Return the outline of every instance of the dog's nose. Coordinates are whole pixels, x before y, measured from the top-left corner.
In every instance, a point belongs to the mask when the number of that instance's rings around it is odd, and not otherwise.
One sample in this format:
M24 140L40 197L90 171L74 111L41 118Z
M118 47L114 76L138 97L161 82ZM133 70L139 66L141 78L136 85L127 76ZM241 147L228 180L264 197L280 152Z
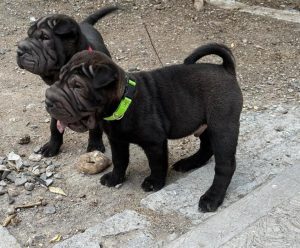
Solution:
M18 43L17 55L20 56L21 56L27 52L29 51L29 47L27 42L26 41L22 41Z
M55 105L48 99L46 99L45 102L47 108L51 108Z

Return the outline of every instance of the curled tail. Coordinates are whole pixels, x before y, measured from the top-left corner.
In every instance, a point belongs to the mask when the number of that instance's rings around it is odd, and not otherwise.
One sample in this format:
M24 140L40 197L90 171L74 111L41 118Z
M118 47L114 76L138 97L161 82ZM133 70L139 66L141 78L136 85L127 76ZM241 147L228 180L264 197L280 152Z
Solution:
M90 15L81 22L83 23L87 23L91 25L93 25L100 19L114 11L118 10L118 7L116 6L108 6L110 7L105 7L100 9L94 13Z
M226 70L231 73L235 75L236 74L235 69L235 60L233 55L230 49L226 46L222 44L214 43L209 43L198 48L190 55L184 60L184 64L193 64L198 60L205 56L214 54L220 56L223 60L223 65Z

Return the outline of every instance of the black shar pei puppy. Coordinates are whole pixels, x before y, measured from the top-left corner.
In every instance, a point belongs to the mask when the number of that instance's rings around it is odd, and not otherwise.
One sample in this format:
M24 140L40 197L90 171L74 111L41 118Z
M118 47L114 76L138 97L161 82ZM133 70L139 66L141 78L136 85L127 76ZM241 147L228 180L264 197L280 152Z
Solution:
M38 75L44 80L46 84L51 85L58 80L60 70L70 59L76 53L83 50L94 50L101 51L110 57L110 54L104 43L102 36L93 26L98 20L119 8L114 6L110 6L97 11L78 24L74 19L68 16L60 14L56 14L43 17L36 21L28 30L28 37L19 42L17 52L17 62L20 68L28 70L28 71ZM50 141L43 146L40 151L45 157L56 156L63 142L63 128L59 122L52 118L50 126L51 136ZM96 126L90 130L87 151L99 150L103 152L105 149L102 140L102 127Z
M186 171L201 167L214 155L215 159L215 175L212 185L200 199L199 208L203 211L215 211L223 201L229 184L234 173L236 165L235 156L239 131L239 120L242 107L242 94L236 78L234 58L230 50L223 45L212 43L200 47L184 60L184 64L170 66L147 72L127 73L103 53L83 51L75 55L61 71L60 80L46 90L46 109L55 118L63 122L65 126L79 132L83 132L96 126L99 122L103 122L103 127L109 139L112 152L113 170L101 177L101 184L111 187L123 182L129 161L129 143L138 144L146 153L151 171L150 176L146 177L142 185L145 191L160 190L165 184L168 168L168 149L167 140L180 138L193 134L198 135L201 141L200 148L194 155L174 163L173 168L178 171ZM223 64L219 65L207 63L195 64L198 59L211 54L219 55L223 60Z

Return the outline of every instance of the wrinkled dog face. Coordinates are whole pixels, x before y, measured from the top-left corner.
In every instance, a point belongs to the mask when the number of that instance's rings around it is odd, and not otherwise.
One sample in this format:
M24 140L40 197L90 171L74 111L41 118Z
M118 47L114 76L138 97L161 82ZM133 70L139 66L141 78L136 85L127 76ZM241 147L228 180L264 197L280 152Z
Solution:
M65 50L67 49L72 51L75 50L76 42L80 31L78 25L74 20L67 16L61 15L53 15L41 18L33 24L29 29L27 38L19 42L17 53L17 62L20 68L25 69L33 73L41 76L45 81L49 85L53 84L58 78L59 71L63 65L67 62L68 56L71 52Z
M46 90L46 109L51 115L53 117L58 120L59 130L63 131L66 126L77 132L84 132L95 127L98 119L102 118L104 107L112 100L115 90L114 83L118 81L116 72L109 64L94 64L92 61L84 62L84 60L90 60L90 54L85 51L76 54L66 66L62 70L60 76L60 80ZM74 59L76 61L79 56L80 60L78 63L73 63Z

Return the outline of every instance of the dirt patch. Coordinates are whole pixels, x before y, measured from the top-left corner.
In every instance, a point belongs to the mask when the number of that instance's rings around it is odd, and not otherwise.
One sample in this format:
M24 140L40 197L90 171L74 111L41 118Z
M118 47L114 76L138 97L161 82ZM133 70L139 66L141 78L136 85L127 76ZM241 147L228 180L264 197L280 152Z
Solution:
M244 98L244 111L259 111L281 103L299 104L300 100L299 89L300 25L261 17L235 11L224 10L209 6L198 12L193 7L190 0L178 1L121 1L125 9L117 14L109 16L98 23L96 27L101 32L114 60L125 69L139 68L145 70L161 67L153 50L142 22L146 23L160 57L165 65L179 63L197 47L208 42L222 42L231 47L236 58L238 75ZM101 175L85 176L78 173L73 166L78 156L84 153L87 145L87 134L77 134L67 130L60 155L54 158L41 160L40 164L50 162L59 164L57 171L63 178L54 180L53 186L62 188L66 193L67 197L54 194L42 186L37 185L34 190L29 192L23 187L8 183L7 190L16 192L14 197L15 203L10 204L6 193L0 196L0 220L5 218L11 205L33 202L43 198L49 208L45 210L44 206L20 210L17 215L20 222L8 226L10 232L24 245L33 239L32 246L41 244L45 247L51 247L49 240L59 233L66 238L91 226L124 209L139 209L141 199L148 195L141 190L140 185L149 172L146 158L140 148L131 146L131 160L126 182L120 189L103 187L98 183ZM35 147L45 143L49 136L49 117L44 108L44 93L46 88L41 79L34 75L19 69L16 63L16 43L25 36L31 16L36 18L51 13L64 13L72 16L79 20L109 1L55 1L19 0L13 1L3 0L0 4L0 94L1 98L0 113L0 157L8 154L13 151L27 159ZM182 140L170 142L170 164L182 157L194 152L198 145L198 140L191 136ZM176 226L176 217L173 216L159 222L167 231L184 230L187 224ZM29 133L32 141L26 145L18 144L19 138ZM182 174L171 171L167 183L177 180ZM220 61L210 58L203 61ZM282 1L272 1L280 5ZM106 154L110 157L109 148Z

